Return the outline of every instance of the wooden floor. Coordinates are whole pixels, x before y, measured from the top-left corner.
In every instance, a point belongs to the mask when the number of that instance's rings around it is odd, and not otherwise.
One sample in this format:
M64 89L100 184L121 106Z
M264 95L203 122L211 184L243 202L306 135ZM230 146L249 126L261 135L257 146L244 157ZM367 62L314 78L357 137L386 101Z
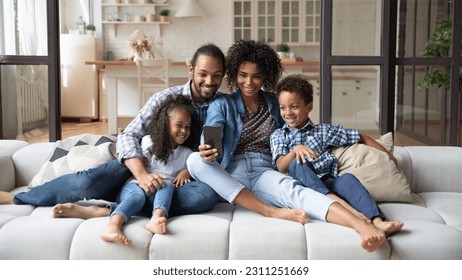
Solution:
M62 122L62 139L77 135L86 133L93 134L108 135L108 123L105 121L98 122ZM49 142L48 127L44 127L35 129L18 136L17 139L26 141L30 143L45 142Z
M105 120L100 122L62 122L62 140L68 137L86 133L95 134L108 135L108 124ZM17 139L26 141L30 143L45 142L49 142L48 133L48 127L43 128L35 129L17 137ZM395 145L400 146L427 146L425 144L405 135L399 133L395 133Z

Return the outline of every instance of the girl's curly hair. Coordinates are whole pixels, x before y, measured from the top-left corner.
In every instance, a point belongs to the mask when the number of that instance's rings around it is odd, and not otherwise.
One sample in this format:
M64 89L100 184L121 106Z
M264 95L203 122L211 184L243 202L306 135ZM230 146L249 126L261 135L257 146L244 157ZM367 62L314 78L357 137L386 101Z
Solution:
M262 42L257 42L253 40L239 40L232 45L228 50L226 60L226 73L228 81L228 86L233 90L237 88L237 74L242 63L247 62L252 62L257 64L263 75L264 80L263 87L265 90L274 91L283 70L280 59L276 52L267 44Z
M187 112L191 117L191 126L190 135L186 141L182 145L194 150L196 149L199 144L200 138L201 123L200 118L194 107L190 98L182 95L174 95L168 97L159 105L152 116L147 129L148 134L149 134L153 144L151 148L151 151L156 158L161 162L165 164L167 161L172 151L171 142L169 134L169 123L171 114L175 111L180 110Z

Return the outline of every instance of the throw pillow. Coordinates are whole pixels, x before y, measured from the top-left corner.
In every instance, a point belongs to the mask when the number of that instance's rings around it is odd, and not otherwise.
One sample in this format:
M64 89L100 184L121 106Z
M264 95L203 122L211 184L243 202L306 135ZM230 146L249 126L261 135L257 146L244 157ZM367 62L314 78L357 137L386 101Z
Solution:
M112 159L116 158L115 143L117 138L114 136L108 136L89 134L83 134L76 136L70 137L66 139L57 141L47 160L42 166L39 171L34 177L29 184L30 187L34 187L40 185L53 179L63 175L80 171L95 167Z
M333 148L332 151L338 160L339 166L339 175L346 173L350 173L356 176L370 193L375 200L379 202L410 202L412 199L410 187L404 174L397 167L394 162L390 160L387 154L375 148L362 144L355 144L350 146ZM392 153L393 147L392 133L390 132L382 136L378 141L381 144Z

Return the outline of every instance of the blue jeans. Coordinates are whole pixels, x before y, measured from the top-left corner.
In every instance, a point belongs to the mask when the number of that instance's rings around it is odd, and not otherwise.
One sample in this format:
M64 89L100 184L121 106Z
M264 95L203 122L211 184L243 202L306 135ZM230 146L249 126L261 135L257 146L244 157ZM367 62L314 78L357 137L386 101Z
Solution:
M348 203L355 209L363 214L370 219L376 217L380 217L385 221L385 216L368 191L354 175L347 173L337 177L327 175L321 179L316 175L314 167L310 162L301 163L297 163L296 159L293 159L290 164L289 169L289 175L298 180L305 186L323 194L327 194L331 192L337 195Z
M199 181L204 182L212 188L222 197L229 202L232 203L241 190L246 187L258 198L266 204L281 208L303 208L310 217L314 219L325 220L329 207L334 201L328 197L309 188L304 187L300 182L273 169L271 156L259 153L248 153L233 156L232 160L226 170L216 161L210 162L205 162L197 151L189 156L187 163L188 169L192 177Z
M111 216L116 214L122 216L126 222L130 218L133 216L142 216L150 218L152 216L152 212L157 209L163 209L168 215L173 195L174 187L171 181L164 180L165 187L156 191L153 195L149 195L139 186L137 182L132 182L125 184L120 192L115 208L111 206Z
M53 206L59 203L76 202L85 199L102 199L110 201L116 201L117 195L123 185L132 175L130 171L125 165L121 164L118 160L114 159L94 168L61 176L42 185L34 187L30 191L16 194L13 200L14 204L28 204L36 206Z
M117 201L117 197L120 190L124 184L132 175L128 168L117 160L111 160L106 163L94 168L75 173L64 175L42 185L32 188L30 191L16 194L13 200L14 204L28 204L36 206L53 206L59 203L75 202L85 199L103 199L109 201ZM218 201L218 196L214 190L204 183L192 182L174 190L169 216L173 216L199 213L211 210Z

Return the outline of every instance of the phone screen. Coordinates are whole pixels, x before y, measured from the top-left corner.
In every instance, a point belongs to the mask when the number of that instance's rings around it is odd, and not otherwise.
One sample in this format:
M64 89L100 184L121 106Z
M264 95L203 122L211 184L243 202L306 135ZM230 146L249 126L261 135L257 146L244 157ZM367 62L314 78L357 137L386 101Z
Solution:
M206 125L203 127L204 139L204 144L209 144L212 148L217 149L218 155L219 153L219 159L222 155L222 140L221 131L220 127L216 126L210 126Z

